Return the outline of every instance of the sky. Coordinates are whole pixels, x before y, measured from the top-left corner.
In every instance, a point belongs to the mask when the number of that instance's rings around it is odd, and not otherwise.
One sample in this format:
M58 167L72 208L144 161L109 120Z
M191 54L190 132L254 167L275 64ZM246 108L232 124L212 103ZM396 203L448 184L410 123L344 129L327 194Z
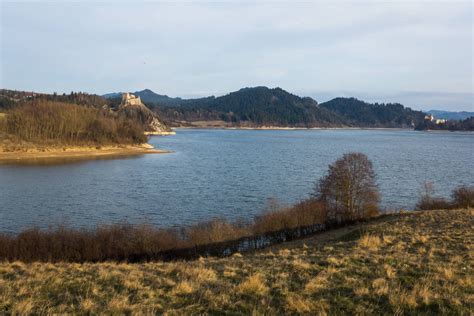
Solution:
M258 86L279 87L301 96L310 96L321 102L339 96L352 96L371 102L399 102L415 109L474 110L473 59L473 5L471 1L264 1L160 2L156 1L62 1L58 2L1 0L1 45L0 84L2 88L50 93L78 91L100 94L123 91L135 91L147 88L161 94L184 97L219 96L244 87Z

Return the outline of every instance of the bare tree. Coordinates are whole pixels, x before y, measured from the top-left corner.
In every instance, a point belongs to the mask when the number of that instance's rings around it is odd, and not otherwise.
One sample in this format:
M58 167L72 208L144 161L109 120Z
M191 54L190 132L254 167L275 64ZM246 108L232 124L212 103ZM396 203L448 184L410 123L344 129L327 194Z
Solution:
M365 154L359 153L348 153L329 166L327 175L320 179L315 188L315 196L326 205L328 213L328 219L335 222L350 221L369 217L378 214L379 208L379 195L378 188L375 182L375 172L374 174L372 163Z
M433 197L435 193L434 185L433 182L429 181L425 181L423 185L422 192L422 196L426 197L426 199L431 200Z

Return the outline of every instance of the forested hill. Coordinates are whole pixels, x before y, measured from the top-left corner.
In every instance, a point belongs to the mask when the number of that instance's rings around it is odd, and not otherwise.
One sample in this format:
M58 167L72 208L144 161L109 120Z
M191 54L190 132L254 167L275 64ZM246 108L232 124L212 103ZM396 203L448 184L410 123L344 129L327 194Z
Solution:
M177 108L161 108L162 113L166 113L165 117L171 120L182 120L187 121L213 119L218 119L238 125L241 123L262 126L296 126L303 127L320 125L323 126L329 126L342 124L337 115L319 106L316 101L310 98L302 98L287 92L279 88L270 89L265 87L256 87L254 88L244 88L224 96L212 99L201 99Z
M406 108L402 105L397 103L381 104L376 103L374 104L369 103L353 98L336 98L321 104L321 106L341 116L344 123L350 126L383 127L413 127L424 120L425 113L421 111L415 111L410 108Z
M244 88L221 97L197 99L185 102L178 106L169 106L169 104L158 104L158 110L165 120L175 126L188 124L192 126L194 122L200 122L201 126L207 121L221 121L228 126L248 126L313 127L412 127L423 120L425 114L420 111L414 111L399 104L371 104L352 98L337 98L319 105L314 99L307 97L299 97L280 88L254 87L252 88Z

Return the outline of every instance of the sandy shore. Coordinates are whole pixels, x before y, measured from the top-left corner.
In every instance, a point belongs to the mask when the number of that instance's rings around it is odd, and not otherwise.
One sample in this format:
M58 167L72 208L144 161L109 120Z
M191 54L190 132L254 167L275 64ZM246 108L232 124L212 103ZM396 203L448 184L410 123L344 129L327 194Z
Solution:
M169 132L147 132L143 133L146 135L153 136L164 136L175 135L176 133L175 131L171 131Z
M39 161L72 160L70 159L89 159L114 158L147 154L157 154L168 153L170 151L155 149L150 144L145 144L140 146L126 146L122 147L112 146L105 146L100 148L90 147L79 147L49 148L43 151L38 150L26 151L3 152L0 147L0 163L30 162Z

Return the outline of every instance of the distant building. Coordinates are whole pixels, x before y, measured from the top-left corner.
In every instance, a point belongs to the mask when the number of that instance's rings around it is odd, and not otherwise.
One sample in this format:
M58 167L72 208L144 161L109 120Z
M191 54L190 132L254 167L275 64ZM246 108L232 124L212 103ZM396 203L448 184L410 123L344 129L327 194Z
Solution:
M432 122L436 124L443 124L447 122L447 120L445 119L437 119L431 114L427 115L426 114L424 120Z
M434 121L435 118L434 117L432 114L425 115L425 119L424 117L425 120Z

